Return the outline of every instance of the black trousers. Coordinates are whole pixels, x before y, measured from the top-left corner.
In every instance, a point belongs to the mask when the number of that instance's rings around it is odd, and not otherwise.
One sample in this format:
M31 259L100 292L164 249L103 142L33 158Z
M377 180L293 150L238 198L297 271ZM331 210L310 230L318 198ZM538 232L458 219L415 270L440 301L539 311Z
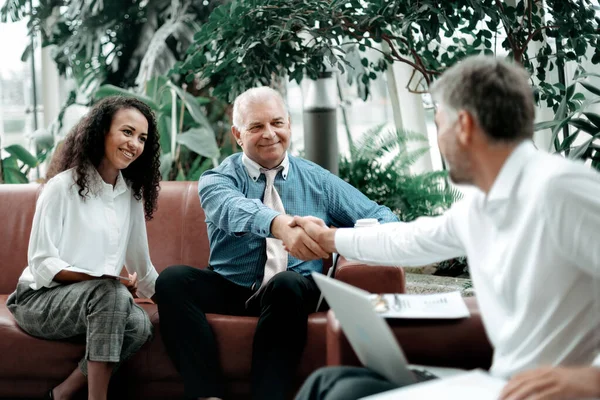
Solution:
M400 387L382 376L364 367L327 367L319 369L312 374L303 385L297 395L296 400L355 400L360 398L394 389Z
M268 399L273 400L289 398L293 389L294 377L306 342L308 314L314 311L321 292L312 279L291 271L282 272L273 277L246 309L245 302L254 292L250 289L235 284L210 269L203 270L187 266L171 266L161 273L156 282L156 293L160 318L160 331L168 353L181 375L184 382L186 397L224 397L226 393L223 375L219 364L218 349L214 335L207 321L206 313L215 313L228 315L259 316L253 343L252 370L252 398L256 400Z

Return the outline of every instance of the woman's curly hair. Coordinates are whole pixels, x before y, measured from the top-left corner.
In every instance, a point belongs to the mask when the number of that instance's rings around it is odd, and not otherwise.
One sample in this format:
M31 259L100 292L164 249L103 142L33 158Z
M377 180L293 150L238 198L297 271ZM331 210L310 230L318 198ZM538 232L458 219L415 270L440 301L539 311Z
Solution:
M88 174L88 169L91 165L97 168L105 155L105 136L109 131L115 114L122 109L135 109L144 115L148 123L148 135L143 151L140 156L121 172L126 181L131 185L136 200L143 199L146 220L151 220L157 204L160 178L160 144L156 118L150 107L143 102L132 97L112 96L103 99L94 105L89 111L71 130L53 157L48 170L47 180L59 173L75 167L76 179L76 184L79 188L78 193L84 199L90 194L90 178Z

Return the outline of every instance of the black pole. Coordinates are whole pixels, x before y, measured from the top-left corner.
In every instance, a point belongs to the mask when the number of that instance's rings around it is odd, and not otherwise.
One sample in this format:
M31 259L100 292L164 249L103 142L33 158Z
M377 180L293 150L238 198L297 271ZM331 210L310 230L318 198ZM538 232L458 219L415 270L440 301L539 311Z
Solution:
M335 86L338 83L334 80L332 72L326 71L321 73L317 80L310 80L308 84L308 89L304 99L303 114L305 157L333 173L338 176L338 165L339 153L337 139L337 110ZM331 85L327 85L328 81Z

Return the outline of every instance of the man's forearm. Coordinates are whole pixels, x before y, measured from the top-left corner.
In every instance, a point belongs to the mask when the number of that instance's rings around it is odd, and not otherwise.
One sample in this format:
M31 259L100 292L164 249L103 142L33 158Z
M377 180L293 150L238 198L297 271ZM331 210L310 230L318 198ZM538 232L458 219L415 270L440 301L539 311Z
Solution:
M285 230L290 229L289 224L293 218L291 216L284 214L280 214L272 220L270 228L272 236L278 239L283 240L285 235Z
M335 235L337 228L325 228L321 229L317 235L316 241L324 250L330 253L338 253L335 244Z

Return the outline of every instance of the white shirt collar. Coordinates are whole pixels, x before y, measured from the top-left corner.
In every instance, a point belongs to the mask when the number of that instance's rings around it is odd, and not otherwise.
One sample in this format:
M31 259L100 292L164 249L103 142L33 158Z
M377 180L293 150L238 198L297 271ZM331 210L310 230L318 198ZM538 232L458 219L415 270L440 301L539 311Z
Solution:
M496 202L509 199L520 175L523 171L524 167L531 157L537 151L532 141L526 140L517 146L505 161L486 198L486 203L496 203Z
M494 182L488 194L483 198L482 207L485 212L494 222L499 227L503 226L514 216L508 204L515 192L521 178L526 165L532 157L537 151L535 147L531 141L527 140L517 146L506 160Z
M254 161L247 157L245 153L243 153L242 158L242 162L246 169L248 174L252 179L253 181L257 181L261 174L261 169L265 169ZM286 180L289 170L289 162L288 153L286 152L283 160L278 167L283 167L282 173L282 177Z
M95 167L90 167L91 175L94 188L91 188L91 192L99 194L107 193L111 194L115 197L127 191L128 187L127 183L126 183L121 171L119 170L117 177L116 182L114 186L104 181L98 171Z

